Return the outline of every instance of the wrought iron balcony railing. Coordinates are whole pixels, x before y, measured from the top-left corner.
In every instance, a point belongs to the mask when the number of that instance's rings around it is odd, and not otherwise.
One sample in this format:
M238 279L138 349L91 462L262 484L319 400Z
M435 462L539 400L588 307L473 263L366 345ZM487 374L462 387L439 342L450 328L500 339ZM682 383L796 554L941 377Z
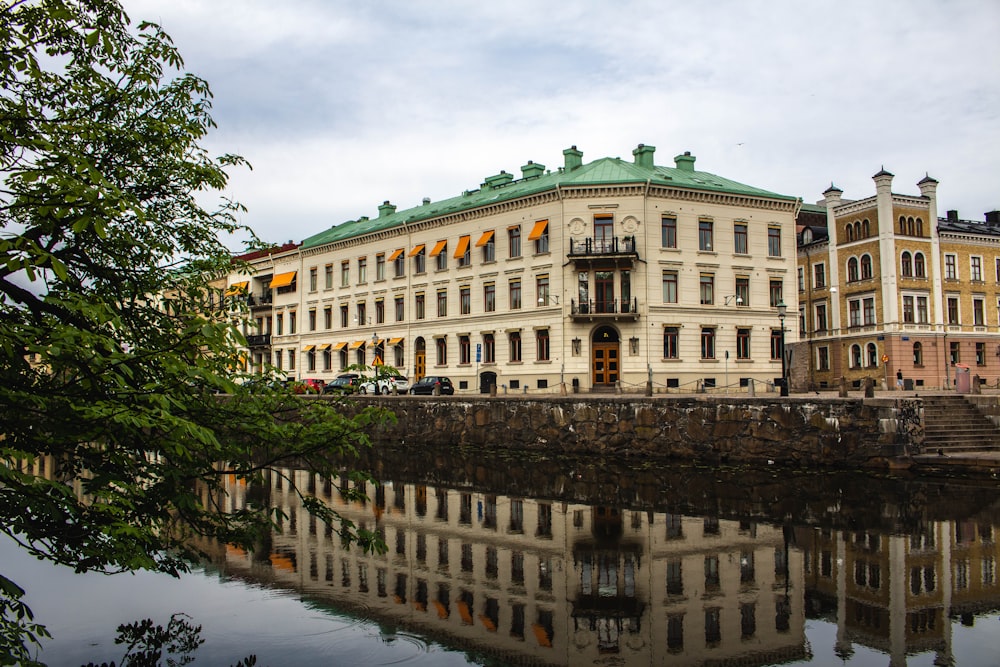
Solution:
M258 335L250 335L246 336L248 347L252 348L261 347L269 347L271 344L271 334L260 334Z
M618 317L622 316L638 318L638 306L637 297L630 300L621 300L617 299L580 301L571 300L571 315L581 317L596 317L609 316Z
M587 238L580 240L571 240L569 257L609 256L626 255L637 255L635 236L627 236L619 238Z

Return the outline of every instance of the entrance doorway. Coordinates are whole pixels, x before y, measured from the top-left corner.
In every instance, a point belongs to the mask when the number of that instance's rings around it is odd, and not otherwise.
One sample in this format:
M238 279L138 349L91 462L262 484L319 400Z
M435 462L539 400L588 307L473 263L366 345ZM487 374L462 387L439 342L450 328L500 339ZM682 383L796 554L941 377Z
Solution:
M619 381L620 361L620 347L619 334L614 328L605 326L595 330L592 339L592 386L596 388L606 388L614 386Z
M424 338L419 337L415 340L414 357L414 383L426 375L426 344Z

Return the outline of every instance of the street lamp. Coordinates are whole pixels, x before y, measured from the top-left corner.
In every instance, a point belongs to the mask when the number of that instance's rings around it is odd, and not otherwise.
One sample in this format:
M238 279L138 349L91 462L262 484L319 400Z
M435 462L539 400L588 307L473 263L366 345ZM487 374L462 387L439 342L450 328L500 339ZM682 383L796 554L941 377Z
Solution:
M789 396L787 372L786 366L785 343L785 318L787 314L787 306L782 299L778 302L777 307L781 330L780 344L781 364L781 380L780 396Z

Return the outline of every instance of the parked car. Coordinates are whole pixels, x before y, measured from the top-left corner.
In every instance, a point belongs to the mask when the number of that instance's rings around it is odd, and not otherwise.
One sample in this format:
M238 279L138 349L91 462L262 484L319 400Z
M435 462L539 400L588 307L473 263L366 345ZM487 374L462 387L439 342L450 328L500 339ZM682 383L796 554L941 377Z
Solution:
M410 395L416 395L420 394L427 395L450 395L454 394L454 388L450 378L443 376L425 376L412 385L409 390Z
M322 392L324 394L331 394L335 393L344 394L351 394L357 391L361 383L360 375L355 374L344 374L339 376L324 386Z
M372 393L377 395L384 394L390 394L394 392L402 394L406 393L410 387L410 383L406 377L402 375L385 375L369 381L362 383L359 388L359 393Z

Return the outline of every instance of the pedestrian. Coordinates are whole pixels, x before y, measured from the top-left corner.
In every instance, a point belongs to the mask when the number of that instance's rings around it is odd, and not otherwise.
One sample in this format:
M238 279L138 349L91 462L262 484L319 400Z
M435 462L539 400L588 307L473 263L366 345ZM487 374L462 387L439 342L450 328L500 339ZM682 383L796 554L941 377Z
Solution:
M903 381L903 375L901 369L898 369L896 375L896 382L897 390L902 390L904 382Z

